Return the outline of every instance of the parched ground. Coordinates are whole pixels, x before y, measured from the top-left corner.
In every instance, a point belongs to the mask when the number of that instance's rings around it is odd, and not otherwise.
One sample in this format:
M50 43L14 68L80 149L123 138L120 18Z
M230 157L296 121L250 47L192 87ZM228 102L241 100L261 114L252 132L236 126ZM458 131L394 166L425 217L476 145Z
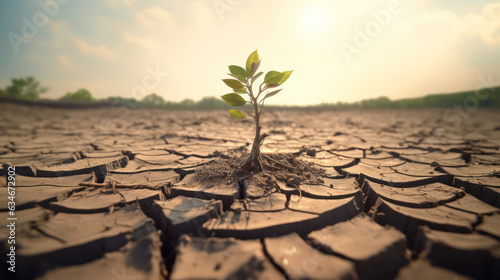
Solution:
M0 215L1 279L369 279L500 279L500 110L453 111L446 109L411 111L350 111L344 112L276 110L264 112L264 131L270 134L263 148L264 153L289 153L326 170L322 184L261 188L251 176L241 181L194 181L195 170L210 161L243 153L248 150L253 134L252 122L231 120L227 112L173 112L116 108L76 110L51 109L0 103L0 150L1 176ZM15 195L6 186L9 167L15 167ZM11 257L11 240L15 240L15 273L7 271ZM11 213L8 202L14 199L16 210ZM15 221L15 232L8 227Z

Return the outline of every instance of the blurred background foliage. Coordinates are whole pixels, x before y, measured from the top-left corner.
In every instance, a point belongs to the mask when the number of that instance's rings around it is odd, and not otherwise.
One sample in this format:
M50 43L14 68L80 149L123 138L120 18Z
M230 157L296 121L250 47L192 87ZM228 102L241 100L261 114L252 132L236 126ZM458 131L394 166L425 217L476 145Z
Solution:
M387 97L381 97L362 100L357 102L349 103L340 102L334 103L323 103L318 105L308 106L286 106L290 108L346 109L403 109L436 108L453 108L457 106L472 108L476 107L495 108L500 108L500 87L494 87L454 93L440 94L430 94L422 97L392 100ZM208 110L227 109L232 107L219 98L215 97L205 97L198 101L188 99L178 102L167 101L161 96L155 93L148 94L139 101L133 98L115 97L110 97L102 99L98 99L94 98L89 90L82 88L74 92L68 92L57 101L62 102L104 102L125 105L131 108L143 108L177 110ZM11 85L4 89L0 89L0 96L17 99L32 101L40 100L43 93L49 89L41 86L39 81L32 77L25 78L11 79Z
M80 89L75 92L71 93L72 92L65 93L67 94L60 99L63 100L69 100L83 102L94 102L98 100L93 98L91 93L86 89Z
M40 86L40 82L36 80L32 77L27 77L25 78L11 79L12 84L5 89L0 92L3 95L14 98L18 99L29 100L38 100L41 94L45 93L49 89Z

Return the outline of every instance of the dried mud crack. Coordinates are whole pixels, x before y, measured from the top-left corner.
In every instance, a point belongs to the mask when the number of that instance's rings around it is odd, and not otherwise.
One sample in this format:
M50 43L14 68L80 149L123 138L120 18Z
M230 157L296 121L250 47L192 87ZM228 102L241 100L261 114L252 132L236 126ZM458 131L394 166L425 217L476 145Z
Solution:
M132 110L125 116L108 109L74 110L38 108L0 104L0 162L0 216L3 226L0 230L0 279L362 279L500 279L500 177L500 132L497 121L500 117L499 111L477 110L458 126L443 120L443 110L330 112L312 111L271 111L263 126L269 135L262 147L263 172L249 172L240 168L252 136L251 122L234 127L223 111L197 112L197 120L188 112ZM8 220L10 216L7 177L9 167L15 167L16 239L15 249L16 273L10 275L6 268L10 250ZM111 121L101 125L103 119Z

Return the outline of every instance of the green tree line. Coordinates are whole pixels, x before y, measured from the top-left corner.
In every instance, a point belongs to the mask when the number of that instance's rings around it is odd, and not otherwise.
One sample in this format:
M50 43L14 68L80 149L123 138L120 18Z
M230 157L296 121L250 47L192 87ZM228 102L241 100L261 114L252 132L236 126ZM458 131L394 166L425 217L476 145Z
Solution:
M423 96L423 97L392 100L386 97L373 98L351 103L342 102L332 103L323 103L318 105L308 106L294 106L298 108L341 109L399 109L438 108L449 108L459 105L467 107L479 107L500 108L500 87L493 87L491 88L485 88L475 91L467 91L455 93L443 94L434 94ZM179 109L189 110L194 109L206 110L215 109L230 109L231 107L217 97L206 97L198 101L187 99L179 102L167 101L162 97L156 93L152 93L139 100L131 98L117 97L110 97L102 99L98 99L93 97L90 91L82 88L73 92L69 92L59 99L60 101L81 102L106 102L124 105L134 108ZM38 100L49 89L41 86L39 81L32 77L12 79L11 84L4 89L0 89L0 96L4 96L17 99L34 101Z
M322 103L318 107L327 108L350 109L407 109L430 108L447 108L459 105L466 107L491 107L500 108L500 87L493 87L491 88L485 88L475 91L467 91L455 93L443 94L432 94L421 97L395 100L391 100L386 97L382 97L370 99L366 99L358 102L350 103L336 102L338 103Z

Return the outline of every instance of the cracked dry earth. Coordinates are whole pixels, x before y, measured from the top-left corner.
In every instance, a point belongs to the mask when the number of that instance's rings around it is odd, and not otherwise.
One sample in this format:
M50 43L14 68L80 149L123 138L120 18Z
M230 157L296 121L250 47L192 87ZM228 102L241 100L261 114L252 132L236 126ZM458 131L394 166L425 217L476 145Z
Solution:
M192 175L198 167L221 156L231 156L248 150L253 133L252 123L233 121L225 112L176 112L119 109L61 110L0 104L1 115L0 158L2 176L6 174L8 166L16 166L16 196L16 273L7 272L7 263L9 228L3 226L0 231L1 257L0 279L358 279L500 279L500 112L478 110L449 124L443 117L444 110L321 112L283 110L265 111L264 132L271 134L263 147L264 152L292 153L327 170L323 184L294 187L284 185L281 190L257 188L250 178L240 183L195 182ZM6 180L3 176L0 200L0 223L7 225L9 216Z

